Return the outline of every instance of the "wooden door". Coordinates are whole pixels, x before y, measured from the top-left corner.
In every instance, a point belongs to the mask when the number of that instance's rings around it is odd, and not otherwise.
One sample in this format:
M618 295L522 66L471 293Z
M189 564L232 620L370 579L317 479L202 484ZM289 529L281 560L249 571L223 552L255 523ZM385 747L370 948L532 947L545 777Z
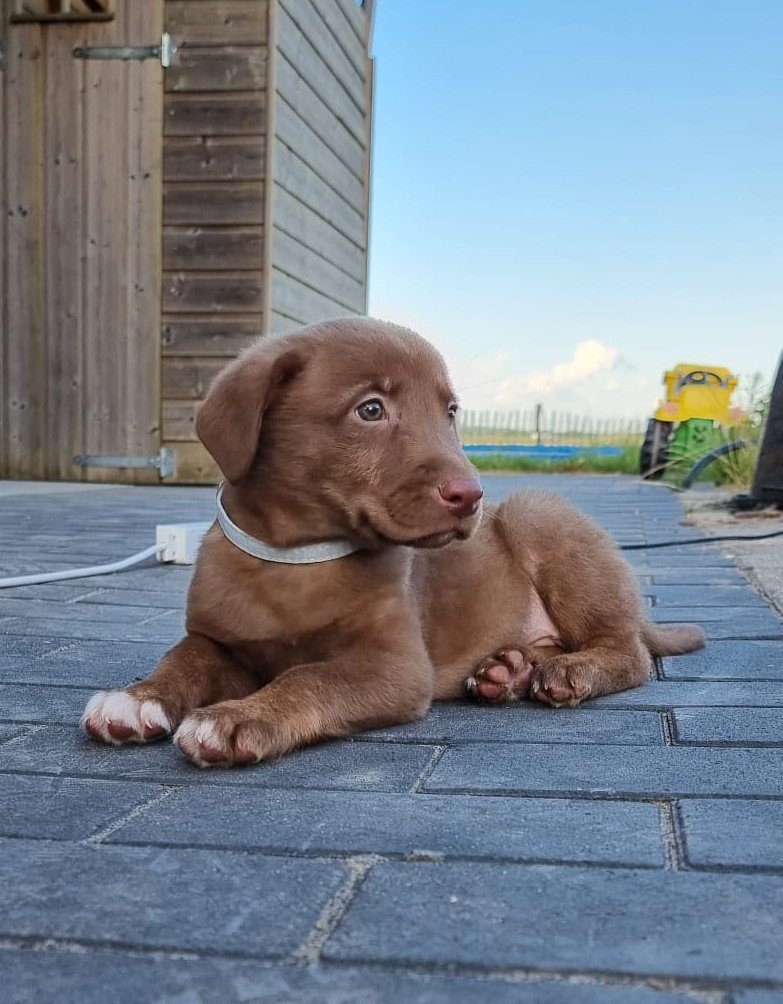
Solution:
M159 42L163 26L163 0L116 0L113 20L15 23L16 0L3 0L4 65L0 73L2 223L0 227L0 318L3 324L0 359L0 474L7 477L139 481L158 481L157 472L78 467L72 458L85 454L152 456L160 448L160 286L161 252L162 70L160 60L97 61L74 58L75 47L147 45Z

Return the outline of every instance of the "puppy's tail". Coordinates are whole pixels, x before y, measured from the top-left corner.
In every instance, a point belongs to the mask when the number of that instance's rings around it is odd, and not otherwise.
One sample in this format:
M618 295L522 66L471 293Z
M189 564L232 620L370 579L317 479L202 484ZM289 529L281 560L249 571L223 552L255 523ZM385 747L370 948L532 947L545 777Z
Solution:
M705 637L701 628L694 624L670 625L662 625L646 622L642 629L642 640L653 656L668 656L684 654L702 648L705 643Z

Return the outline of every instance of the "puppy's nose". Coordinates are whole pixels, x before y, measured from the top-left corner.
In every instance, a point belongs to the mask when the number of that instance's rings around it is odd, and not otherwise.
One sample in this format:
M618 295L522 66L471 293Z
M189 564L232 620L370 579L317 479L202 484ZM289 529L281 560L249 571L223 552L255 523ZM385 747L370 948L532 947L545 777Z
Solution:
M483 490L477 479L466 477L457 477L449 480L438 487L439 494L451 512L459 518L464 518L476 512L479 502L483 495Z

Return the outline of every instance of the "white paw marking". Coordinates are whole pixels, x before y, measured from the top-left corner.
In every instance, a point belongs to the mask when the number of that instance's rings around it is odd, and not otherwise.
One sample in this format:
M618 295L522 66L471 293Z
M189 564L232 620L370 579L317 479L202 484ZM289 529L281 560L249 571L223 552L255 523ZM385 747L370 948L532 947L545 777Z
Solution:
M161 704L153 700L141 701L123 690L96 693L89 701L81 719L81 727L90 734L97 734L103 741L115 745L121 745L126 742L146 742L150 738L156 738L159 731L170 732L172 726ZM126 738L118 738L110 733L109 724L115 724L124 729L131 729L133 734Z

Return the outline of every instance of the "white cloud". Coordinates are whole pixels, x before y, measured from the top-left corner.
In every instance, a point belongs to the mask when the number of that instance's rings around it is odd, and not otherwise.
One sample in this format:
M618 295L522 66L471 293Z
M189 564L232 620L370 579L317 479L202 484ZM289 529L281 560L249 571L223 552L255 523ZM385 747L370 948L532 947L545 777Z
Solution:
M597 374L614 369L620 357L617 350L595 339L590 339L578 343L571 358L565 362L556 364L548 370L536 371L528 375L504 380L498 391L498 403L508 403L521 395L530 394L547 395L560 390L581 384Z

